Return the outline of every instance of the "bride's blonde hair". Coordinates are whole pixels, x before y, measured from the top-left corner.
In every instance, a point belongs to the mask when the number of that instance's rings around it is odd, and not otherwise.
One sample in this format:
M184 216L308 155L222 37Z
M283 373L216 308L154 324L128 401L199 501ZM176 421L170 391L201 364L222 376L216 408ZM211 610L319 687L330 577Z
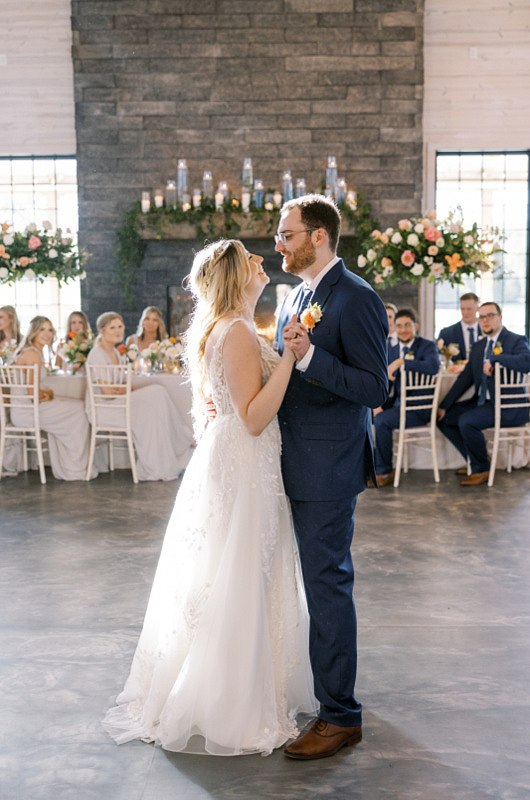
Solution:
M191 323L185 336L185 353L194 391L203 399L206 379L205 360L206 341L217 323L223 316L244 313L248 310L244 290L251 277L250 266L246 249L240 240L222 239L207 246L196 254L187 283L195 299L195 306Z

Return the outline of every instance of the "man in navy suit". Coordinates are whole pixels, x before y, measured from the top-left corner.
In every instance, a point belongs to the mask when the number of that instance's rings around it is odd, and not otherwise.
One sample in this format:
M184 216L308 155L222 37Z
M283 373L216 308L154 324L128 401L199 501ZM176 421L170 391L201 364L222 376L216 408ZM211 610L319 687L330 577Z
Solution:
M468 359L471 348L478 339L480 334L477 317L479 306L479 297L475 294L470 292L461 296L460 300L461 320L455 324L442 329L439 334L438 339L443 341L444 345L457 344L459 348L459 353L453 356L451 360L456 361Z
M523 373L530 371L530 349L524 336L513 333L503 327L501 308L493 301L481 305L479 311L479 322L484 337L473 346L467 365L441 403L438 413L439 428L460 452L465 459L469 458L472 473L461 481L462 486L476 486L487 482L489 473L489 460L483 430L494 426L494 365L497 361L503 366ZM501 424L507 427L525 424L528 420L528 410L524 409L502 410ZM473 385L475 389L474 397L466 401L456 402Z
M402 309L397 312L395 319L395 326L399 343L388 348L388 375L391 386L389 398L381 408L376 409L374 421L376 440L376 480L379 487L390 486L394 480L394 473L392 461L393 449L393 430L399 428L401 396L400 371L401 367L407 371L413 371L431 375L438 372L440 364L439 354L435 342L416 335L417 324L414 312L408 309ZM430 413L428 410L406 411L406 427L413 427L428 424Z
M382 404L387 396L387 317L383 303L367 282L346 269L336 252L340 228L340 215L334 203L321 195L307 195L284 204L276 237L276 250L283 255L282 270L300 277L303 282L288 295L280 312L276 341L281 348L284 331L298 359L278 416L282 438L282 469L286 492L290 500L310 615L310 653L316 696L320 703L319 717L310 729L284 750L288 757L304 760L331 756L344 746L357 743L361 738L361 706L354 697L357 661L355 608L352 595L354 578L351 550L356 500L373 471L371 432L371 409ZM297 320L306 320L306 328Z

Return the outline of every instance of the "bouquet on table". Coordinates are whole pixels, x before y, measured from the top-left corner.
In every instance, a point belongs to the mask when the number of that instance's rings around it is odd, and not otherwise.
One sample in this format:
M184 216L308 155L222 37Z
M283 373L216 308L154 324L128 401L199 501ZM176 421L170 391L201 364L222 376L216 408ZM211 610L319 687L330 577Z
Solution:
M407 280L414 284L425 278L432 283L441 283L447 281L452 285L463 284L465 278L477 278L483 273L492 272L497 268L496 255L503 252L501 245L504 237L495 229L481 232L476 223L466 230L461 218L452 213L443 221L436 219L435 211L430 211L422 218L401 219L395 228L390 226L384 231L374 230L364 245L365 252L358 257L358 266L366 271L367 275L379 289L386 289Z
M61 357L69 364L74 366L77 365L81 366L85 363L88 355L94 345L94 339L92 335L88 335L82 332L76 333L70 331L67 336L67 339L60 352Z
M451 343L445 344L444 339L437 339L437 345L438 349L441 356L444 359L447 370L453 364L452 359L460 354L460 346L456 343Z
M13 354L17 347L17 343L15 339L6 340L8 339L0 341L0 365L4 366L8 364L10 358Z
M160 342L159 349L164 366L169 370L175 371L179 371L182 366L183 347L180 341L175 337L168 337Z

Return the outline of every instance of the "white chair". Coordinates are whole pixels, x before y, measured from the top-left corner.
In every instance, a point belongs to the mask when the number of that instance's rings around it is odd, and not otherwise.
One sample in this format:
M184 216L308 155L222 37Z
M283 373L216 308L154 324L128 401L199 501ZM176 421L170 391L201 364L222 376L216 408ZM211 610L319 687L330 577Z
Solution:
M109 449L109 470L114 471L113 441L126 441L130 462L133 482L138 483L135 452L132 437L131 412L132 371L130 365L96 365L86 364L87 385L91 425L91 435L86 480L90 480L94 458L97 440L107 440ZM116 424L109 425L108 418L110 409L116 417Z
M46 483L43 453L45 446L43 445L39 414L39 364L30 366L0 366L0 480L5 452L6 442L13 440L22 442L23 448L23 470L28 471L28 451L36 451L41 484ZM11 417L11 412L14 407L21 409L31 409L32 425L18 426L13 423ZM35 441L35 447L28 447L28 442Z
M394 482L395 489L399 486L401 470L404 466L404 473L408 472L408 443L429 442L432 455L434 479L437 484L440 480L437 457L436 442L436 435L437 431L436 418L440 395L442 372L432 375L427 375L411 370L407 371L402 366L400 378L401 383L400 406L400 421L397 433L397 452ZM406 428L406 411L427 410L431 412L430 421L427 425Z
M507 368L496 362L494 366L495 372L495 395L493 441L488 482L488 487L493 486L496 466L500 444L505 443L508 449L507 472L511 474L513 459L513 449L515 445L523 445L530 441L530 423L512 427L502 427L501 416L503 409L527 408L530 412L530 373L522 373Z

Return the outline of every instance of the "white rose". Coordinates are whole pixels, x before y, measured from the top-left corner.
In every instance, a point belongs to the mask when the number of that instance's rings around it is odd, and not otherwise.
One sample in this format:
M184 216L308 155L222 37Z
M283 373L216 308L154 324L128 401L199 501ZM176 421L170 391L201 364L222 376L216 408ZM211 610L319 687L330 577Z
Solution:
M418 245L419 241L418 236L414 233L412 233L407 236L407 244L414 247Z
M385 267L382 274L384 279L385 278L387 277L393 272L394 268L392 265L388 265L390 266Z
M424 271L425 267L421 264L416 263L411 269L410 271L413 275L418 276L422 275Z
M399 232L395 232L392 236L391 238L391 242L395 244L397 244L401 243L402 239L401 235Z
M148 348L147 348L143 350L142 349L141 354L142 358L147 359L149 359L152 354L152 351Z
M358 267L363 268L365 267L367 263L367 259L362 254L358 256L357 263Z
M469 235L465 235L463 240L465 244L470 245L474 244L474 240L473 236Z
M36 276L34 271L32 269L28 268L25 272L25 276L27 280L34 280Z
M372 249L369 249L367 253L367 257L368 261L372 262L376 260L377 256L376 252Z
M28 224L25 229L25 233L32 233L37 231L37 227L35 223L33 222L29 224Z
M441 237L436 240L435 244L438 248L442 248L444 246L445 242L444 238L442 237Z
M80 279L82 280L86 279L86 273L84 270L79 276Z
M391 227L390 227L385 230L385 234L390 237L394 233L394 229Z
M48 254L51 259L57 258L58 254L57 250L55 248L51 248Z
M43 230L47 231L52 229L52 224L49 220L45 220L42 222L42 226Z
M11 234L7 234L3 237L3 241L4 245L9 246L13 244L14 242L14 236Z
M414 226L414 231L418 234L419 234L423 233L424 229L424 227L422 223L419 223Z
M264 204L265 211L266 210L270 211L274 209L274 205L272 202L268 201Z
M433 263L434 259L433 257L429 256L425 256L423 260L427 265L431 265Z
M9 276L9 271L4 267L0 267L0 279L3 279Z

